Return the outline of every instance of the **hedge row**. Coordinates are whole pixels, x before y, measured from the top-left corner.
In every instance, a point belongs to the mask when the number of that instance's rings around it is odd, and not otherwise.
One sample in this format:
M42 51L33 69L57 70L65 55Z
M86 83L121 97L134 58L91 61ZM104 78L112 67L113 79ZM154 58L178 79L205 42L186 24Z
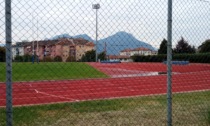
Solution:
M23 56L16 56L13 61L16 62L31 62L32 60L32 56L31 55L27 55L27 54Z
M173 54L172 56L172 60L175 61L188 61L194 63L210 63L210 53L197 53L195 54ZM165 54L161 54L161 55L145 56L137 56L139 55L132 56L133 61L136 62L162 62L167 60L167 55Z
M16 62L32 62L33 56L27 54L23 56L16 56L13 61ZM56 56L53 60L51 57L47 56L46 57L45 56L43 60L39 60L39 62L62 62L62 58L60 56ZM34 62L37 62L37 58L35 55L34 60Z

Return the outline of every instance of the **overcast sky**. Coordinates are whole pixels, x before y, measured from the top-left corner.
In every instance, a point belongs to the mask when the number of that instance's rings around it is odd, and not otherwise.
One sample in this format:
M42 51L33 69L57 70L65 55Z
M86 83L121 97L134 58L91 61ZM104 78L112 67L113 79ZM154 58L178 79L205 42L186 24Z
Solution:
M12 32L13 42L25 40L41 40L46 38L50 38L56 35L63 34L68 34L72 36L80 34L87 34L93 39L95 39L95 10L92 9L92 4L96 3L100 3L101 7L98 11L98 22L99 40L114 34L119 31L124 31L132 34L138 39L148 43L158 48L163 38L167 38L167 0L12 0ZM210 38L210 3L208 2L197 0L173 0L173 47L182 36L192 45L198 46L205 40ZM0 41L4 42L5 33L4 32L4 19L5 21L4 12L4 0L1 0L0 5Z

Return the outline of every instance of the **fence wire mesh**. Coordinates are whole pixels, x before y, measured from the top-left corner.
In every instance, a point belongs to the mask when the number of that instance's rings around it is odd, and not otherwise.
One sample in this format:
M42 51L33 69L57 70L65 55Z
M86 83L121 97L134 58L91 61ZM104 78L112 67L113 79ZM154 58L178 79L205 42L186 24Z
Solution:
M106 0L48 0L44 1L30 0L18 0L11 2L12 29L11 36L6 32L9 28L7 24L9 20L5 18L6 15L7 1L0 1L0 120L0 125L12 125L18 126L27 125L31 126L40 125L44 126L49 125L55 126L60 125L177 125L189 126L194 125L210 125L210 38L209 40L210 32L210 1L206 0L191 0L173 1L172 12L172 20L168 18L168 0L120 0L116 1ZM169 99L167 96L167 78L170 73L172 78L168 78L172 85L172 106L168 105ZM172 37L171 45L172 53L167 53L167 46L170 46L170 34ZM167 64L167 55L172 57L171 64ZM167 29L171 20L172 24L172 33ZM9 43L8 39L11 39L11 47L5 45ZM11 50L11 59L8 59L8 54ZM8 90L8 86L11 86L12 92ZM12 108L7 104L12 102ZM12 98L7 97L11 92ZM168 66L173 70L169 71ZM171 112L167 108L172 108ZM12 71L9 70L11 65ZM12 81L8 80L12 77Z

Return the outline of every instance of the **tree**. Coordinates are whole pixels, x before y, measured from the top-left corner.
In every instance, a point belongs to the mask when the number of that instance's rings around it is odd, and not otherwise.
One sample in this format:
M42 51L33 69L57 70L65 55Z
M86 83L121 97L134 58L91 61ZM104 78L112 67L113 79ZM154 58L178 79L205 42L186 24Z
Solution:
M164 38L160 45L160 48L158 50L158 54L167 54L167 40Z
M43 60L45 62L53 62L53 59L49 56L45 56ZM59 58L55 59L57 60ZM55 61L57 62L59 61L57 61Z
M24 55L23 56L23 62L31 62L32 58L32 55L26 54Z
M14 59L15 62L23 62L23 56L16 55Z
M209 39L205 41L197 48L199 49L199 53L205 53L210 52L210 39Z
M6 52L5 47L0 47L0 62L5 62L5 61L6 57L5 59Z
M95 62L95 56L96 58L95 54L95 50L90 50L92 51L87 51L82 57L80 61L85 62ZM105 60L106 56L106 53L104 52L102 52L98 54L98 59L103 60Z
M66 62L75 62L76 60L77 59L73 56L69 56L66 60Z
M106 53L104 51L102 52L98 55L98 59L102 60L106 60Z
M176 53L195 53L195 47L188 44L188 42L182 37L181 36L181 40L179 40L176 46L177 47L173 49L173 52Z
M54 59L55 62L62 62L62 57L60 56L56 56Z
M87 51L82 57L80 61L85 62L94 62L95 60L95 50L90 50L92 51Z

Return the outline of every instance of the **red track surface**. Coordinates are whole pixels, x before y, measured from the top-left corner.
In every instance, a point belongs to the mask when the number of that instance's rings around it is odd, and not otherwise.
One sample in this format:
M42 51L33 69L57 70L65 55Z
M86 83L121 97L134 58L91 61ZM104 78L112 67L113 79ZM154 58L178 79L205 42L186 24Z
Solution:
M151 95L166 94L166 75L158 75L148 76L141 74L144 73L166 71L166 65L158 63L131 63L111 64L89 63L94 67L103 72L111 76L113 78L99 79L70 80L62 81L51 81L29 82L17 82L13 83L13 105L24 105L45 104L63 102L72 102L88 100L100 99L104 99L125 97L138 96ZM177 74L174 74L172 82L173 84L173 92L186 92L193 91L210 90L210 65L204 64L192 64L188 65L178 66L180 65L173 66L173 72L177 72ZM5 106L6 102L5 84L0 84L0 106ZM118 75L122 75L127 76L132 75L129 77L125 77L115 76Z

